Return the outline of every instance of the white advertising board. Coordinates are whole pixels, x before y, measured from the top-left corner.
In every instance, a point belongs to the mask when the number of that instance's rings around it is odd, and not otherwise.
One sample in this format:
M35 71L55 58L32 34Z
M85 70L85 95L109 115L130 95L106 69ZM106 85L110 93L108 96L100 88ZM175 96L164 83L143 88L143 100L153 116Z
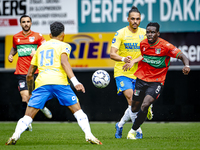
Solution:
M25 14L29 15L32 19L32 25L31 29L34 31L44 34L49 34L50 31L49 26L52 22L57 21L58 21L62 22L65 26L65 33L77 33L78 31L77 7L77 0L9 0L0 0L0 36L11 35L15 34L21 30L21 28L19 20L22 15Z

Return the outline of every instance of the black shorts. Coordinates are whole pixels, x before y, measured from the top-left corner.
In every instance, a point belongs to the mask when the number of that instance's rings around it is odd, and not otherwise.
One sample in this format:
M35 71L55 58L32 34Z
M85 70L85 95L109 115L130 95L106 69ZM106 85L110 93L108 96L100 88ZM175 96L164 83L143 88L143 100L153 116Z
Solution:
M160 94L162 89L163 89L163 85L159 82L147 82L137 78L136 81L135 88L133 96L133 100L136 101L143 101L143 100L146 95L150 95L151 96L155 99L157 99L158 98Z
M19 91L28 90L27 84L26 81L26 75L17 75L18 85L18 87ZM34 80L35 80L38 74L34 74Z

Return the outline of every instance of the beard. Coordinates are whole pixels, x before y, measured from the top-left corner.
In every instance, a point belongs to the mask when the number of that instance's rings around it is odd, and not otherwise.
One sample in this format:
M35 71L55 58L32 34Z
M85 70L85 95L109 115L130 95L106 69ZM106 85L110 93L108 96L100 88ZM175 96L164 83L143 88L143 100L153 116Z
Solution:
M30 27L22 27L23 31L28 32L30 29Z
M137 29L139 25L135 23L136 24L132 24L132 27L135 31Z
M133 25L133 29L137 29L138 27L139 26L135 27Z

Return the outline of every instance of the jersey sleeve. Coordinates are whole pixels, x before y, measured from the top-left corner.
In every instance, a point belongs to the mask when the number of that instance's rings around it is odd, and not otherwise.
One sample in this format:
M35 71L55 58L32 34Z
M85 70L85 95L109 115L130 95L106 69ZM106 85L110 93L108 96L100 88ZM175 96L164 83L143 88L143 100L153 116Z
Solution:
M122 37L122 35L123 37L122 32L120 32L120 30L116 32L114 37L112 41L111 47L115 47L115 48L119 49L120 45L121 45Z
M68 55L68 59L69 58L71 50L71 46L68 44L67 44L63 46L62 49L61 54L64 53L66 53Z
M38 47L41 46L45 41L46 43L46 41L42 35L42 34L39 33L39 36Z
M140 42L140 50L142 57L143 55L143 51L145 51L145 44L144 40Z
M15 40L15 36L13 36L13 48L16 48Z
M167 55L174 58L178 58L178 56L182 53L181 50L176 47L170 43L166 42L166 45L165 45L168 50L168 51Z

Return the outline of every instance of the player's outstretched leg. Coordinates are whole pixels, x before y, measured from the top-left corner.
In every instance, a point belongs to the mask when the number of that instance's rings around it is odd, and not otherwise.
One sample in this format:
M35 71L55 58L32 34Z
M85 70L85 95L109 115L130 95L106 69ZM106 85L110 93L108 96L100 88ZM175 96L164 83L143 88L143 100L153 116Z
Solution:
M5 144L6 145L15 145L17 141L20 137L21 136L17 133L14 133L12 136L12 138L11 136Z
M12 138L11 136L5 144L8 145L15 145L18 140L19 140L20 136L28 127L32 122L32 118L30 116L26 116L26 114L24 117L19 120L15 129L15 131L12 136Z
M82 109L79 110L74 113L75 118L76 118L79 125L85 134L85 137L86 141L92 144L102 145L102 142L97 139L91 132L91 127L90 129L89 121L87 116L82 110Z
M85 136L86 142L88 142L92 144L102 145L101 141L100 141L95 137L91 134L92 135L87 135Z
M119 125L118 127L119 123L118 121L115 125L116 133L115 134L115 138L120 139L118 138L122 138L122 135L123 127L119 127Z
M115 133L115 138L120 139L118 138L122 138L123 125L128 121L130 120L129 110L131 106L128 106L128 107L124 113L123 117L121 119L119 123L118 121L115 125L116 132Z
M44 109L40 109L44 114L47 118L51 119L52 118L52 114L50 110L46 107L42 108Z

